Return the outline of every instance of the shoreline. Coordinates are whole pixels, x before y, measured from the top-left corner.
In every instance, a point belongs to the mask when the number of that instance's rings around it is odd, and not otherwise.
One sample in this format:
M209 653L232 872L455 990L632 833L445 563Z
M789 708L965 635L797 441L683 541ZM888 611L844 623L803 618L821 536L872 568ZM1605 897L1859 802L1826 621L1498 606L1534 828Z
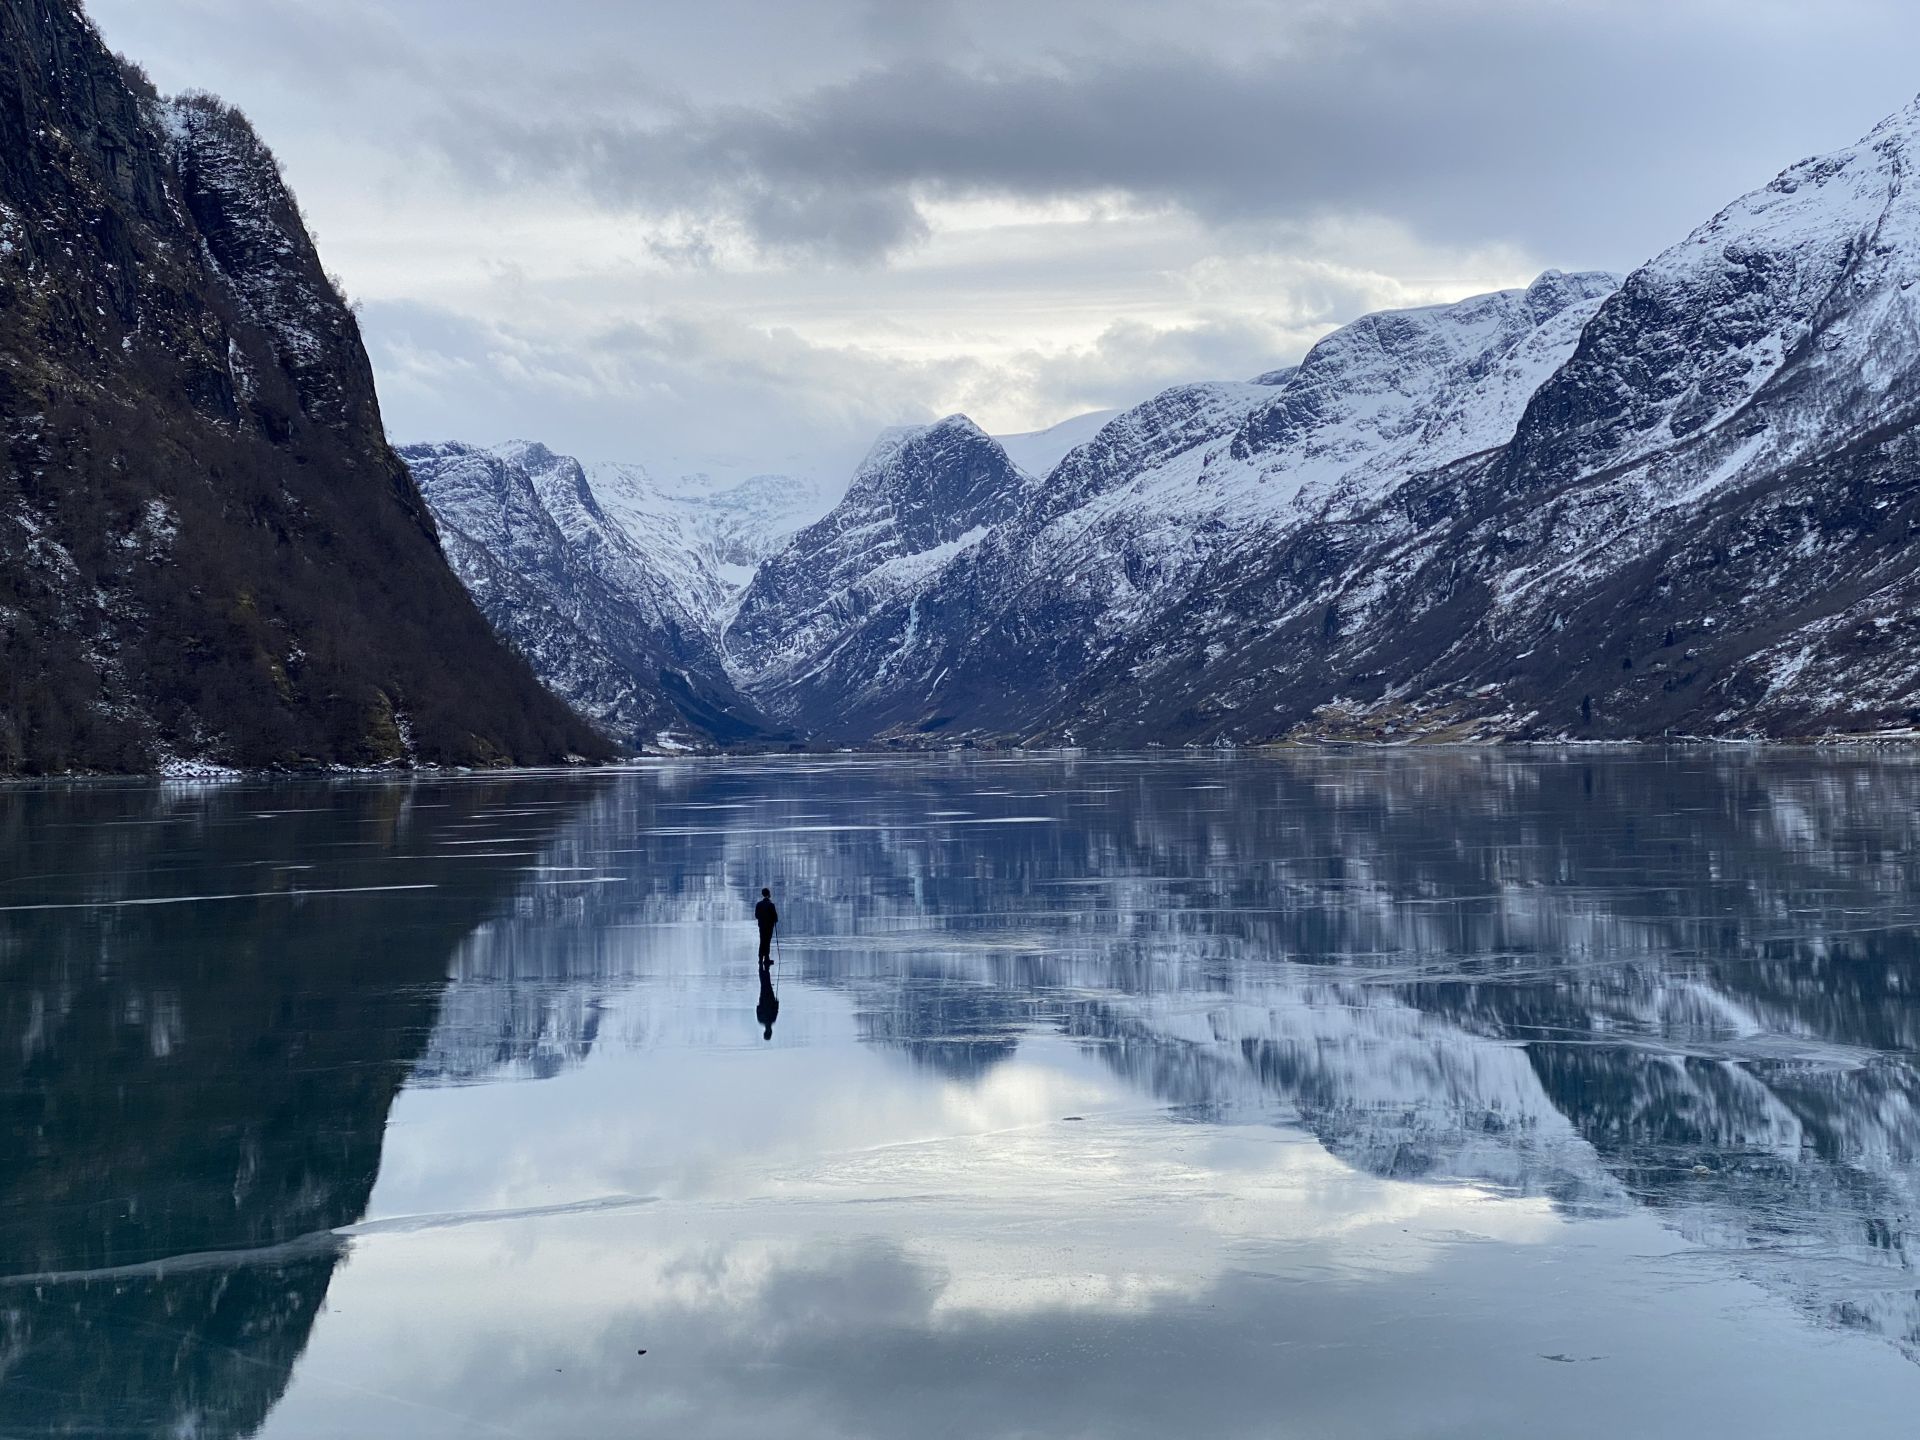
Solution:
M238 769L211 762L189 762L143 771L75 771L47 774L0 775L0 790L57 784L133 784L215 785L282 780L444 779L599 774L675 764L820 760L829 757L917 761L941 757L975 756L1002 759L1063 757L1151 758L1283 755L1293 753L1567 751L1649 752L1659 750L1714 750L1759 753L1826 751L1920 751L1920 731L1795 737L1672 736L1655 739L1365 739L1341 736L1304 736L1246 744L1188 743L1176 746L1150 743L1138 746L1035 745L900 746L881 744L811 748L683 750L637 754L606 762L487 767L418 765L340 766Z

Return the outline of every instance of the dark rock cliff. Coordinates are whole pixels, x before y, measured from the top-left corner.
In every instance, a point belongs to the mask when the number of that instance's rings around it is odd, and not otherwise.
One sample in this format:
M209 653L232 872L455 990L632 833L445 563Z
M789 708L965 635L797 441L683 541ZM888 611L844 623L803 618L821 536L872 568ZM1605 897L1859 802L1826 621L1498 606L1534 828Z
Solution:
M240 115L208 96L163 102L136 68L108 53L87 19L69 3L0 0L0 576L0 774L146 769L180 758L247 766L384 763L528 763L607 754L607 744L538 684L527 665L495 638L445 563L430 514L384 437L371 372L352 313L328 277L271 154Z

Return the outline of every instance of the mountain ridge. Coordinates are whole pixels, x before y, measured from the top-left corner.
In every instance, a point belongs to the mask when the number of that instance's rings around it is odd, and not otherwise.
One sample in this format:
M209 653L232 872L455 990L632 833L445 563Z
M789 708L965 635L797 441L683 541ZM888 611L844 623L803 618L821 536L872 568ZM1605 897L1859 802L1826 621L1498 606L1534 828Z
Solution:
M1920 125L1918 100L1851 147L1793 165L1627 276L1549 271L1524 288L1362 317L1323 336L1299 363L1244 381L1180 385L1087 428L1043 475L1029 471L963 415L882 435L838 505L761 560L733 607L713 610L724 665L737 688L793 732L821 744L1254 744L1303 740L1547 740L1920 733L1920 583L1913 579L1920 533L1920 211L1909 188Z

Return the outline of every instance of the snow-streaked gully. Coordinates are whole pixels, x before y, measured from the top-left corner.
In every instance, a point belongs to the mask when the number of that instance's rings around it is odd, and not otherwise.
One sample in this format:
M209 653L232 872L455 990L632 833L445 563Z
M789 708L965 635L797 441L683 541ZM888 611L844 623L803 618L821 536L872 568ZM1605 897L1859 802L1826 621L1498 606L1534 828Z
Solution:
M1920 1208L1918 765L1905 755L1567 750L664 761L613 772L371 780L34 786L0 791L0 1100L18 1144L0 1170L0 1434L687 1436L1908 1436L1920 1407L1920 1290L1910 1260ZM751 904L768 886L782 915L772 972L757 975Z

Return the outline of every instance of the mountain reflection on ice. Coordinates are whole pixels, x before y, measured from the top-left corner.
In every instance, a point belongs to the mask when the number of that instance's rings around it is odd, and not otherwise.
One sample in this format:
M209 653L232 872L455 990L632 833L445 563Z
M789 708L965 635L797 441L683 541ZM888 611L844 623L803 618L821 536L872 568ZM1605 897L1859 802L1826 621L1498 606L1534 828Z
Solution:
M1295 755L1214 761L1097 758L662 767L605 794L544 851L544 862L620 882L548 886L478 931L459 952L427 1074L546 1073L593 1045L606 998L647 969L630 927L737 932L740 898L772 876L789 919L789 972L852 997L862 1038L948 1077L978 1080L1041 1031L1072 1037L1136 1088L1189 1119L1297 1121L1341 1160L1384 1178L1479 1181L1600 1214L1640 1205L1824 1323L1877 1333L1920 1360L1920 1280L1912 1260L1920 1210L1920 767L1906 760L1681 751L1663 755L1479 752ZM768 835L767 819L799 805L853 824L804 836ZM957 831L939 817L976 819L1044 811L1054 822ZM671 827L667 820L724 808L737 826ZM629 1017L625 1044L650 1039L645 1004Z
M0 1125L0 1434L241 1435L254 1433L286 1386L344 1248L329 1233L361 1219L378 1169L387 1111L431 1031L451 949L508 899L521 878L517 862L446 854L460 827L517 788L509 782L423 786L409 783L255 786L104 785L0 788L0 908L0 923ZM230 1264L168 1263L209 1253L231 1256Z
M876 1434L1699 1433L1703 1415L1751 1434L1811 1434L1844 1393L1861 1435L1920 1400L1920 1079L1920 766L1898 757L1681 750L1663 753L1441 751L1250 756L830 758L652 764L619 774L194 787L85 786L0 790L0 1109L15 1147L0 1164L0 1435ZM778 1026L764 1035L748 905L766 883L782 907Z

